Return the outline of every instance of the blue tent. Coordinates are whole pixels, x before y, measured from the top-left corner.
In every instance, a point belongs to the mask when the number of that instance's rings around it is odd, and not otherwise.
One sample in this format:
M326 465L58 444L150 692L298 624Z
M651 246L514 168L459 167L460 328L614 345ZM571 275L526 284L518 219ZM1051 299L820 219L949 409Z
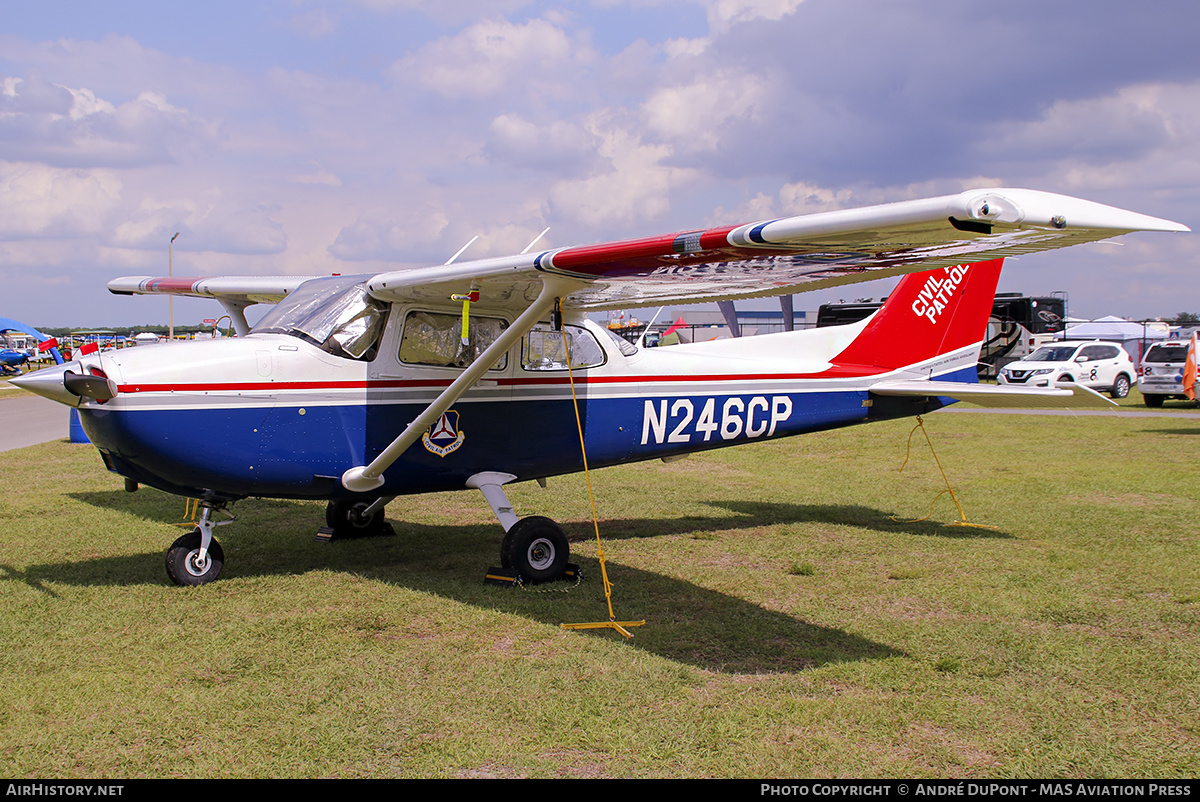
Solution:
M8 331L17 331L34 337L40 342L44 342L53 338L43 334L35 329L19 322L6 318L0 318L0 333ZM80 423L77 410L71 408L69 419L69 438L72 443L85 443L90 442ZM64 360L58 348L54 347L49 349L57 364L62 364Z
M52 339L33 328L14 320L6 318L0 318L0 333L7 331L17 331L35 337L40 343ZM64 360L56 347L50 350L55 359L56 363L62 364Z

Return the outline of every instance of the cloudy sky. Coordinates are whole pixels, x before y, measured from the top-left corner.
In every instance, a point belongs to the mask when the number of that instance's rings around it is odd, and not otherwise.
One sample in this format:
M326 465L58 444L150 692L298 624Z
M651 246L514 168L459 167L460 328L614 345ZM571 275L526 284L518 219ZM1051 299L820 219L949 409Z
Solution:
M1200 4L1187 0L967 3L956 0L612 0L565 2L443 0L275 0L193 3L6 0L0 35L0 315L47 327L166 322L166 300L110 297L103 285L117 275L165 275L172 233L175 275L364 273L442 262L474 235L473 258L518 252L547 225L546 246L562 246L948 193L979 186L1020 186L1075 195L1200 227ZM1117 241L1010 260L1000 289L1030 293L1068 292L1072 315L1148 317L1200 310L1200 235L1137 234ZM176 304L176 323L216 316L215 302ZM886 294L889 284L840 289L842 297ZM814 308L825 296L797 298L797 309Z

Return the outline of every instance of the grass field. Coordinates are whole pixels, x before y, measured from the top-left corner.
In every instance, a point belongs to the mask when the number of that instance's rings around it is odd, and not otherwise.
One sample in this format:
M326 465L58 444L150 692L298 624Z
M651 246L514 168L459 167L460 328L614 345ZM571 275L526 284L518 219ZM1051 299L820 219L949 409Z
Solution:
M1200 419L1115 419L933 414L926 424L969 519L996 529L945 527L957 514L944 496L923 523L942 481L918 432L909 465L899 474L912 421L901 421L602 471L593 477L618 619L647 619L630 642L611 632L567 633L558 624L607 619L582 476L514 487L511 495L521 514L546 514L564 523L587 578L580 587L537 593L482 585L483 572L498 561L499 529L478 493L398 499L388 509L397 537L319 545L320 503L249 500L235 505L238 523L218 530L228 561L221 581L195 590L169 586L162 559L184 511L180 500L152 490L126 494L90 448L58 442L0 454L0 759L9 777L762 777L843 776L1060 777L1193 777L1200 773L1200 487L1196 481Z

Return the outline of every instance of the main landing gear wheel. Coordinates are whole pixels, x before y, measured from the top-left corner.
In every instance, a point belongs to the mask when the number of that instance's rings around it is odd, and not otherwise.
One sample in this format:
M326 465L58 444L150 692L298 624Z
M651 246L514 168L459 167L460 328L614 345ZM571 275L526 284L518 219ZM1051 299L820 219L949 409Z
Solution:
M200 586L216 580L222 571L224 560L223 550L215 539L211 541L204 560L199 559L201 540L201 531L198 527L190 533L182 536L176 540L168 550L166 556L166 570L171 580L176 584L182 586Z
M501 560L503 567L515 570L524 582L538 584L554 581L561 577L569 561L569 544L561 527L551 519L540 516L531 516L519 520L506 532L501 548Z
M326 525L333 530L332 539L371 537L395 534L392 526L386 522L384 510L382 507L370 516L363 515L372 502L337 501L328 503L326 511Z

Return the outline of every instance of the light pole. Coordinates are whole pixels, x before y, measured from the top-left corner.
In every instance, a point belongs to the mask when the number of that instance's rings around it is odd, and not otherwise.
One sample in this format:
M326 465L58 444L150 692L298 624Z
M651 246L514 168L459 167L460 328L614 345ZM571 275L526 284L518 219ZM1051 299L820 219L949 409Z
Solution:
M173 244L175 240L180 234L180 232L176 232L169 242L169 278L173 278ZM169 336L168 341L173 343L173 295L169 295Z

